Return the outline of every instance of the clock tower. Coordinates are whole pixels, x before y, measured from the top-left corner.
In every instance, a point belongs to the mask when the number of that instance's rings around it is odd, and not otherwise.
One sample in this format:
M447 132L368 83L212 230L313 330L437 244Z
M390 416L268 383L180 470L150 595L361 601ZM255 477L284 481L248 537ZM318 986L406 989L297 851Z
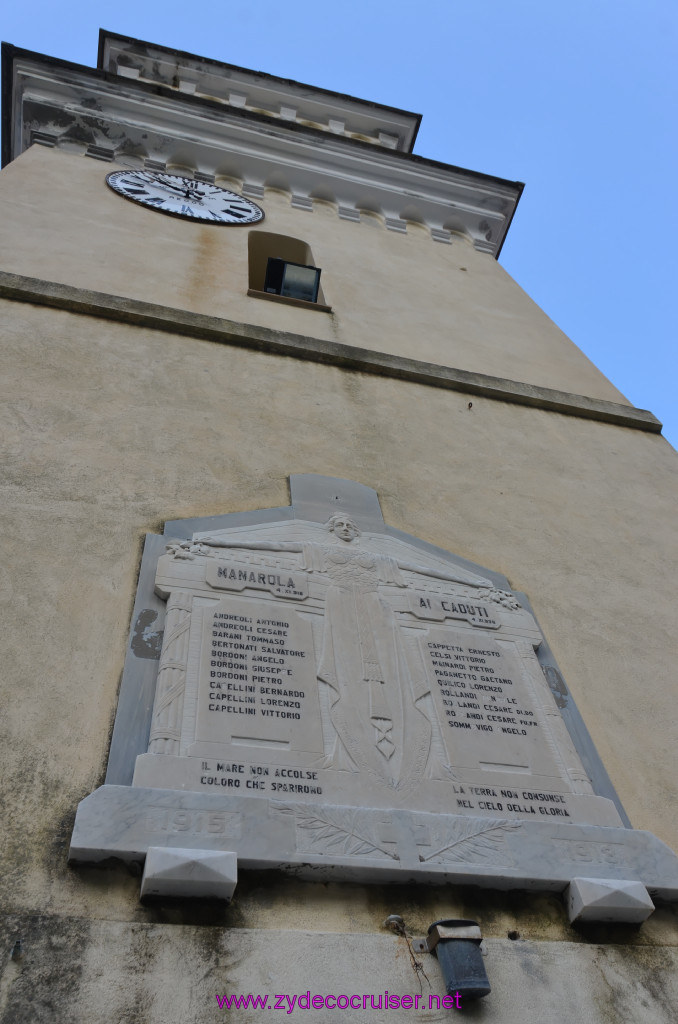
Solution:
M622 1001L627 1018L668 1021L678 1000L675 655L676 458L652 412L635 408L508 276L498 260L524 185L414 154L420 115L101 31L97 67L85 67L3 44L0 294L4 400L4 771L10 834L3 869L5 951L0 980L0 1023L48 1020L178 1022L267 1019L273 1007L318 1020L427 1020L481 998L486 1021L607 1022ZM489 988L444 973L460 950L478 960L481 939Z

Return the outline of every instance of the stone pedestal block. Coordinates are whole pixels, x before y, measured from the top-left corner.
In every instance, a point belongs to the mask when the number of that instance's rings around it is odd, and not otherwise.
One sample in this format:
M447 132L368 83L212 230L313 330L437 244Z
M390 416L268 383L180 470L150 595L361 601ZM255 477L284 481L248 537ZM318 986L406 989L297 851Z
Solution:
M654 911L654 905L644 885L638 881L625 881L613 879L587 878L574 878L569 885L566 895L569 917L571 922L579 921L612 922L640 924Z
M230 901L237 883L237 857L235 853L209 850L157 847L150 846L148 850L141 885L141 897L165 896L170 897L213 898Z

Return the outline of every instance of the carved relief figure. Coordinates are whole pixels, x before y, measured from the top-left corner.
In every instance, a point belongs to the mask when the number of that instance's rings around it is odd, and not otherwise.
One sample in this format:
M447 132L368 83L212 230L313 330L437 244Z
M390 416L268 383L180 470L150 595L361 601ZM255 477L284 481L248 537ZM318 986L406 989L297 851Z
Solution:
M251 542L201 536L198 543L202 546L299 553L303 571L320 574L327 584L322 644L318 666L318 679L330 689L330 718L336 734L334 748L328 751L327 765L339 770L364 771L388 786L398 789L418 783L427 765L431 739L431 723L416 703L430 691L426 678L413 679L401 631L390 603L378 592L381 584L407 587L401 570L482 589L493 586L490 581L476 576L440 571L377 553L360 542L361 531L350 516L334 515L327 524L328 542Z

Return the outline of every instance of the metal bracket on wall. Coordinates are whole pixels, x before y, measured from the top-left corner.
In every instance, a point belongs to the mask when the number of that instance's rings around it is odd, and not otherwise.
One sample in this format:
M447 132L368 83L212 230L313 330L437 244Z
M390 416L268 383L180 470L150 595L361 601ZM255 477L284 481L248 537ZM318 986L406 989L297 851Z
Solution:
M475 940L481 943L481 953L482 951L482 938L480 927L476 925L455 926L451 927L440 924L436 924L425 938L419 939L413 939L411 943L414 952L423 953L432 953L440 940L457 939Z

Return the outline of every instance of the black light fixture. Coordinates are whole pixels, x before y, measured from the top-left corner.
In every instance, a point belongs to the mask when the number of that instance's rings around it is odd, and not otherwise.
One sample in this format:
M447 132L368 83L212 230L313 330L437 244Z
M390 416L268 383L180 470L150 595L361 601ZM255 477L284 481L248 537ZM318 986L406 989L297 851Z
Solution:
M317 302L319 288L320 268L295 263L272 257L268 259L264 287L265 292L271 293L311 302Z
M437 956L445 982L447 995L457 998L456 1008L460 1008L459 1000L468 1000L481 998L490 993L491 989L484 965L480 947L482 940L481 930L476 922L469 920L449 919L434 922L429 928L427 938L412 941L412 949L416 952L429 952Z

